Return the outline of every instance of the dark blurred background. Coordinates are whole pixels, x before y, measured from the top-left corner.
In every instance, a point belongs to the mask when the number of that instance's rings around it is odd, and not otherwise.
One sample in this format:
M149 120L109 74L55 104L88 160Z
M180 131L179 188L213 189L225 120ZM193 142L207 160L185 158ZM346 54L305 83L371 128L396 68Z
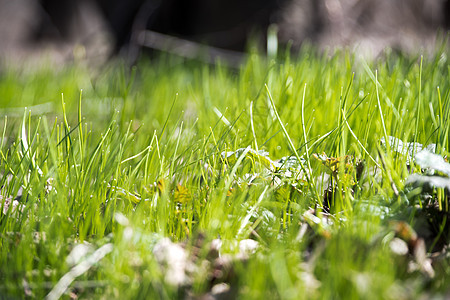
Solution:
M253 44L265 49L268 28L272 28L272 36L276 34L281 45L291 44L293 50L297 49L306 41L320 48L341 46L355 48L370 56L377 56L385 47L408 52L420 50L433 51L438 31L445 37L450 27L450 0L213 0L17 0L0 0L0 58L19 59L39 57L46 53L54 61L68 61L79 58L100 62L120 53L133 61L143 51L165 51L188 57L205 55L222 56L228 60L239 59L251 39Z

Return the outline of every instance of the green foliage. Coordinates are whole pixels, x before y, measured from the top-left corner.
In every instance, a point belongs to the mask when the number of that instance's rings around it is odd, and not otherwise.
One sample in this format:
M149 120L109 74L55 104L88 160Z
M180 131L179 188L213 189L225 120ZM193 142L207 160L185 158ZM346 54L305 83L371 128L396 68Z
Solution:
M0 294L15 297L56 298L61 295L85 298L180 298L222 294L228 297L255 298L405 298L445 293L450 273L448 254L448 166L450 99L448 49L444 48L432 58L415 59L387 53L385 58L369 63L348 53L318 54L306 48L296 57L270 61L253 52L238 71L219 64L212 66L169 56L143 60L130 70L117 62L96 74L82 66L28 70L0 69L1 132L0 157L1 214L0 219ZM428 193L409 184L418 180L433 187ZM433 169L439 174L411 175L424 171L420 167ZM437 154L422 154L421 148L431 149ZM434 202L439 203L437 211L431 209Z

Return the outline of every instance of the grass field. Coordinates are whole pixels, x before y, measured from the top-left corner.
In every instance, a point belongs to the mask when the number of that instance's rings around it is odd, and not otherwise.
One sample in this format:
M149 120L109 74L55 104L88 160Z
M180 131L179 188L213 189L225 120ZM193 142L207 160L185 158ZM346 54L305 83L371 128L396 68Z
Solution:
M119 62L95 72L82 66L44 66L32 69L3 67L0 72L1 129L0 162L1 209L0 214L0 298L66 298L139 299L174 298L311 299L406 299L450 296L449 215L450 166L447 162L449 145L450 111L449 48L444 46L431 57L413 57L390 53L375 61L367 61L349 53L319 54L306 47L298 56L268 60L252 52L245 64L238 70L165 56L140 61L131 71Z

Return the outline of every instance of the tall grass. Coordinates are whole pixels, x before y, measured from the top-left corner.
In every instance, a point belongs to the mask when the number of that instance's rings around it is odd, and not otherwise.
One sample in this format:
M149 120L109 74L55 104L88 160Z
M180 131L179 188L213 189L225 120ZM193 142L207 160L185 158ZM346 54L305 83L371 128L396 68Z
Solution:
M71 262L69 253L88 263L87 269L73 278L61 292L87 298L173 298L210 292L211 266L206 266L209 243L218 237L222 241L221 256L239 253L238 241L250 238L257 240L260 248L245 260L235 259L231 279L221 279L230 285L235 296L246 298L385 298L414 297L422 293L444 293L448 284L449 262L446 257L436 267L436 279L430 279L420 272L408 272L409 257L398 257L388 247L394 233L388 220L405 218L414 224L414 205L403 183L410 173L420 168L409 165L410 159L381 144L381 139L392 136L405 141L425 144L436 143L438 155L448 155L450 104L448 49L443 48L432 57L405 57L394 53L370 63L349 53L319 54L306 48L296 57L266 60L254 52L238 71L219 64L212 66L173 57L145 59L131 70L119 64L113 64L95 75L83 66L72 66L54 70L44 67L34 71L3 69L0 74L0 99L2 108L0 181L3 213L0 218L0 294L12 297L41 297L56 295L55 286L79 262ZM163 266L155 258L154 249L164 236L184 244L196 269L182 289L169 283ZM334 173L327 177L328 166L317 158L323 154L340 162ZM294 159L298 165L292 169L269 167L283 157ZM95 249L111 249L95 261ZM356 162L360 161L364 175L357 179ZM73 254L79 245L85 245L87 254ZM441 190L440 201L448 201ZM246 150L226 155L242 148Z

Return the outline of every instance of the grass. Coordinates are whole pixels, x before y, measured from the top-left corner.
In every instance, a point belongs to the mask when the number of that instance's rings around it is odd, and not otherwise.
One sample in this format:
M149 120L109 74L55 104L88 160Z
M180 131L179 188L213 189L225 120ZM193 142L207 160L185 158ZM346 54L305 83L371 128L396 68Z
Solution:
M405 184L409 174L424 172L405 148L397 149L399 140L415 147L435 144L438 156L447 157L449 148L450 100L448 48L443 47L432 57L411 57L387 53L384 58L369 63L349 53L319 54L305 47L298 57L280 57L276 60L266 60L254 52L238 71L219 64L212 66L173 57L143 59L131 70L117 62L95 73L82 66L46 67L30 70L3 67L0 73L0 99L2 108L0 181L3 212L0 217L0 294L10 298L119 298L181 298L217 294L220 289L226 297L253 298L381 298L394 299L449 295L448 220L448 190L436 187L429 192ZM397 138L397 143L386 143L391 137Z

